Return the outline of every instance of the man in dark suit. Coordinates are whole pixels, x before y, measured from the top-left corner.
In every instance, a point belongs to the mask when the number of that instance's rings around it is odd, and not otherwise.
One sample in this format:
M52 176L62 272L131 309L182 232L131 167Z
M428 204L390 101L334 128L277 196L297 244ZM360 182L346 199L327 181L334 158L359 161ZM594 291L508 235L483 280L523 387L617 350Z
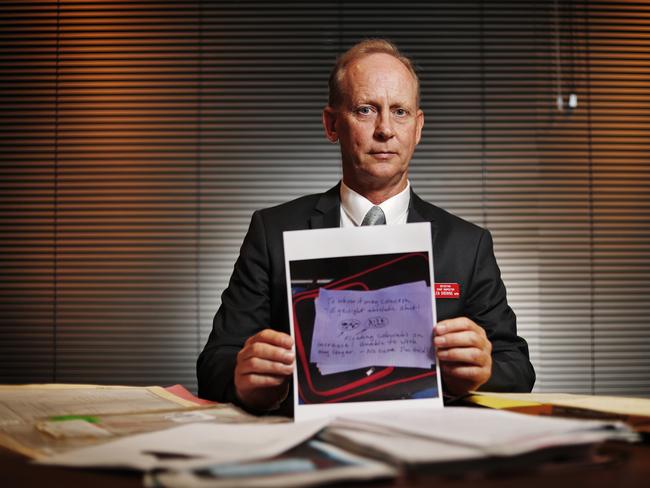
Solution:
M214 319L213 329L198 362L199 396L223 402L234 402L256 412L290 412L289 382L294 366L293 344L289 333L282 233L289 230L364 225L370 220L388 225L409 222L431 222L436 282L457 284L458 297L437 300L437 322L434 343L446 393L459 395L478 388L495 391L531 391L535 377L526 342L516 334L516 318L507 303L506 293L494 255L490 233L423 201L411 190L408 178L408 166L421 134L425 116L419 108L419 81L410 61L401 55L394 45L382 40L368 40L355 45L338 59L330 78L330 99L322 115L327 139L340 144L343 175L342 181L326 193L307 196L285 204L255 212L228 287L222 295L222 304Z

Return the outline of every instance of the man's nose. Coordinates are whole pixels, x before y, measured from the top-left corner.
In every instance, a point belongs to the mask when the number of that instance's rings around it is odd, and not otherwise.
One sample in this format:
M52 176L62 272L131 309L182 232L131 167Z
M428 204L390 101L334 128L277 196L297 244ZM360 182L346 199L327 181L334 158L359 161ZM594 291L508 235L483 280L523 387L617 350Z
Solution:
M394 133L392 124L391 115L389 111L382 111L377 118L377 122L375 130L375 137L379 140L385 141L393 137Z

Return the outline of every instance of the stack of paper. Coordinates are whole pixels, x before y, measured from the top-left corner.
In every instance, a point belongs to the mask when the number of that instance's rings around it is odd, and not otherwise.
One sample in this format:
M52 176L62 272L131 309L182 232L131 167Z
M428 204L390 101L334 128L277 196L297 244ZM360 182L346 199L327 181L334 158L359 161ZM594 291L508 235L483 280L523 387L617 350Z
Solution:
M612 439L635 441L639 436L622 422L609 422L542 417L536 417L508 412L483 409L455 407L404 412L377 413L361 416L349 416L338 418L327 427L324 438L338 445L403 464L425 464L492 457L514 456L538 450L563 446L591 444Z
M346 416L330 421L319 437L330 444L312 440L298 446L284 455L251 463L216 463L200 467L182 468L150 476L149 481L165 486L201 488L207 486L303 486L340 480L363 479L396 475L394 468L371 461L367 457L388 461L391 466L418 465L439 465L441 470L444 463L490 460L491 465L498 458L505 458L551 448L586 446L608 439L634 440L636 436L624 424L536 417L513 413L471 408L447 408L403 412L377 413L360 416ZM331 461L324 470L319 461L326 457ZM350 452L360 453L365 457L355 457ZM345 450L337 450L332 444Z
M20 387L0 387L0 443L38 459L41 463L66 466L130 468L144 471L153 484L169 486L303 486L327 482L396 476L400 465L434 465L443 470L443 463L488 462L529 453L576 446L589 446L605 440L636 440L638 435L621 422L538 417L504 411L475 408L421 408L420 403L408 409L347 414L339 407L336 418L322 418L300 423L274 417L253 417L229 405L210 405L202 407L169 394L160 388L31 385ZM626 404L628 411L637 413L642 404Z
M195 487L212 486L301 486L338 480L363 479L392 476L397 473L394 466L416 465L503 458L545 449L567 446L589 445L609 439L635 440L637 435L623 423L538 417L496 410L456 407L452 408L384 412L282 424L191 424L158 432L133 436L51 457L39 462L69 466L128 467L150 472L149 481L158 485Z

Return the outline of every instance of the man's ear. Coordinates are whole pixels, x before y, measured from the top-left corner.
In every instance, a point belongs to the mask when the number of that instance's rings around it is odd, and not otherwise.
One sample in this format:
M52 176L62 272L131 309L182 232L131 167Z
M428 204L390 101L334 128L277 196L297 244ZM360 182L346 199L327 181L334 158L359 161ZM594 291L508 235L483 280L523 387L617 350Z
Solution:
M328 105L328 106L324 108L322 115L322 120L326 135L327 139L331 142L334 143L338 141L338 135L336 127L337 125L337 118L338 114L333 108Z
M419 144L424 123L424 114L422 110L418 108L418 111L416 115L416 132L417 130L416 139L416 145Z

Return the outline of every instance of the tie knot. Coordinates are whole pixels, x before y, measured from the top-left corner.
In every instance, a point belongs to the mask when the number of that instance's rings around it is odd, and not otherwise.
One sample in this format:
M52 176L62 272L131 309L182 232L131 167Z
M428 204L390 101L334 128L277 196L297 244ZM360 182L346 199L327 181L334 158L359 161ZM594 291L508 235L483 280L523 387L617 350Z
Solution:
M362 221L361 226L376 225L382 225L386 224L385 214L382 209L378 206L373 206L367 213Z

